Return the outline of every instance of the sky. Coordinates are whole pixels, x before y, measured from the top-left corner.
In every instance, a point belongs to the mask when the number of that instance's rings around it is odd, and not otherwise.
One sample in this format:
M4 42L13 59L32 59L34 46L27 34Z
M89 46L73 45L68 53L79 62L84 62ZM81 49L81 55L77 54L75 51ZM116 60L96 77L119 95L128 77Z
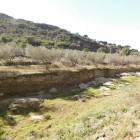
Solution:
M87 35L91 38L100 41L106 41L110 43L115 43L118 45L130 45L132 48L140 50L140 39L139 41L140 33L140 0L0 0L0 13L4 13L18 19L23 19L41 23L51 24L67 30L73 33L78 33L81 35Z

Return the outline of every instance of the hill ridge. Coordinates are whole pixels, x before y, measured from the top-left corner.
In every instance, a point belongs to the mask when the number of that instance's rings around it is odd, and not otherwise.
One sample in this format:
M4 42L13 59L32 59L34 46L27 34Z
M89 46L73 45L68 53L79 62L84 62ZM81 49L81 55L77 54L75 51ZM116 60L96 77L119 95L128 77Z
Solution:
M9 43L13 42L20 46L24 47L28 44L32 45L33 46L44 46L48 48L54 48L73 49L89 51L93 51L96 52L96 51L108 53L114 53L118 52L124 48L126 48L130 49L130 46L123 46L110 43L106 41L97 41L94 39L89 38L87 35L82 36L77 33L72 33L68 31L57 26L51 25L44 23L36 23L22 19L16 19L10 16L3 13L0 13L0 38L1 38L0 42L3 43ZM139 52L138 51L134 49L130 51L137 52Z

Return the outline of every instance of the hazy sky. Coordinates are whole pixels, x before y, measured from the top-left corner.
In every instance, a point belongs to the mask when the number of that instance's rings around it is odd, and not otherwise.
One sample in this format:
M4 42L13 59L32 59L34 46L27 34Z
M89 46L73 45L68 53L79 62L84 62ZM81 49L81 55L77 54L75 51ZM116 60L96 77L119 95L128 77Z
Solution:
M140 0L0 0L0 13L4 13L14 17L33 21L37 22L50 24L58 26L74 33L78 32L78 33L82 35L87 34L91 38L98 40L109 41L107 42L114 43L124 45L129 45L140 50L140 38L139 40L140 34Z

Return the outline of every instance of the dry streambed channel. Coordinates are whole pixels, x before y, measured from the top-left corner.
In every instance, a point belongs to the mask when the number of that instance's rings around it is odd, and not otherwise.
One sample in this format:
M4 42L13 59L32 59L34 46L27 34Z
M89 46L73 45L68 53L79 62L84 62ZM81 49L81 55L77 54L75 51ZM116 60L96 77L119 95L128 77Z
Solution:
M116 139L121 140L118 135L122 136L123 134L120 132L112 133L114 132L110 130L115 128L117 130L124 116L130 115L133 111L132 106L129 111L125 106L124 99L126 98L126 94L122 94L131 89L134 82L138 82L140 74L139 71L135 73L132 72L128 73L123 73L119 74L114 78L108 78L102 77L96 78L88 82L79 84L69 88L61 93L59 93L57 88L50 88L49 92L47 93L40 91L38 95L28 96L30 97L24 97L1 99L0 104L1 109L0 114L0 139L7 139L42 139L44 138L49 139L63 139L72 139L103 140ZM139 139L139 134L135 134L135 138ZM130 136L125 134L124 138ZM130 137L134 139L134 135ZM136 130L135 133L139 133ZM120 122L117 120L120 119ZM118 123L117 125L114 123Z

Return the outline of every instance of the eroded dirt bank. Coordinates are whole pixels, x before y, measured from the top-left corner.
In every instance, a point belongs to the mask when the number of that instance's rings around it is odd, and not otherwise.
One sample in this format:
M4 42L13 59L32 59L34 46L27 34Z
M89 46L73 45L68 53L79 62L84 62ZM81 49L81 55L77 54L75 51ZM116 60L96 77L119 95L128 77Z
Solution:
M74 72L70 71L63 71L53 72L44 74L38 74L22 75L11 77L4 78L0 80L0 93L4 95L4 96L11 95L30 95L30 93L42 91L42 90L46 91L51 88L53 87L57 87L62 88L68 86L73 86L80 83L85 82L87 82L94 79L94 78L103 77L113 77L117 74L124 72L136 72L140 71L140 68L123 68L119 69L94 69L88 70L86 69L79 71Z

